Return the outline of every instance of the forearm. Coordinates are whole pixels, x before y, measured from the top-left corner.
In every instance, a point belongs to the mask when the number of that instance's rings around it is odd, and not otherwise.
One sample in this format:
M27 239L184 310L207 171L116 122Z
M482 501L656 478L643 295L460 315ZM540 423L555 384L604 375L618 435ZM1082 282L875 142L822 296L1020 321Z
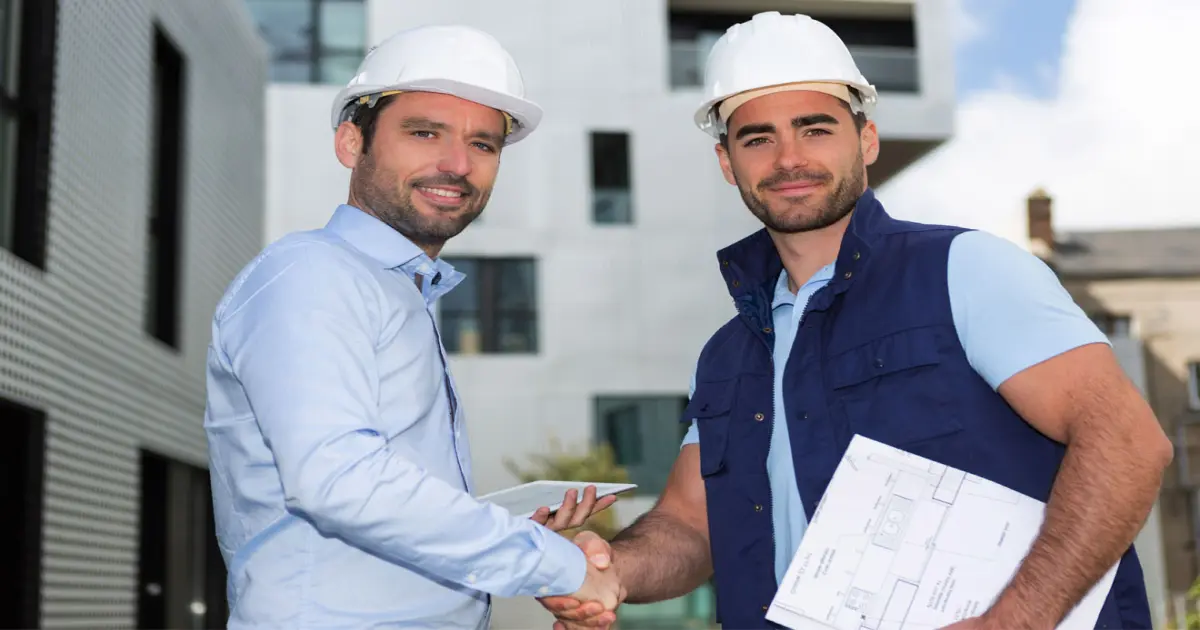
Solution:
M711 576L712 568L709 540L706 532L665 510L654 508L611 540L613 553L612 561L627 592L626 601L630 603L648 603L675 598L691 592Z
M1145 457L1136 441L1109 431L1084 432L1070 443L1047 504L1043 526L1018 572L988 614L1007 628L1054 628L1120 558L1135 538L1156 499L1164 466L1159 459Z

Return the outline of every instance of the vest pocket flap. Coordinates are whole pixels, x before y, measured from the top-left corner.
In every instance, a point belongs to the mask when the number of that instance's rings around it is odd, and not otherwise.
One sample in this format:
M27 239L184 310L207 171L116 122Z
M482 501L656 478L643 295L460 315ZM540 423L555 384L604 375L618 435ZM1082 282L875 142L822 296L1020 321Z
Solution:
M736 379L721 381L698 382L692 397L684 412L684 419L689 421L695 419L699 433L700 465L702 476L708 477L722 470L725 466L725 455L730 423L729 418L737 385Z
M735 390L736 380L697 383L694 393L684 411L684 420L709 418L718 416L727 415L730 411Z
M829 362L831 370L830 383L834 389L849 387L886 375L924 366L937 365L940 361L939 348L940 344L935 331L929 328L918 328L886 336L832 357Z
M703 477L708 477L720 471L724 468L729 429L729 422L727 418L698 421L700 460L700 472Z

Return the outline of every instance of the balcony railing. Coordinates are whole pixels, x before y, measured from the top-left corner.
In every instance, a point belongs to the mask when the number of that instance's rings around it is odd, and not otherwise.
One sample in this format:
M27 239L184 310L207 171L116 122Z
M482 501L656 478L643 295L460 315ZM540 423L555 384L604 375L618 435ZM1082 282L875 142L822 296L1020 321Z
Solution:
M899 92L917 92L919 88L919 77L916 51L910 48L871 46L849 46L850 51L863 75L880 91ZM670 84L673 89L698 87L703 85L703 71L713 41L701 40L671 40L670 45Z

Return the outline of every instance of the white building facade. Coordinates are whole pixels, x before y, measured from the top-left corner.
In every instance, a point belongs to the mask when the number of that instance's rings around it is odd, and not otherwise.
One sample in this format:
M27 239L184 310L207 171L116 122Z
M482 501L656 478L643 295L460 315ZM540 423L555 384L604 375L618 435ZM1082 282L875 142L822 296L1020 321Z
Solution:
M760 227L719 172L712 140L693 126L706 51L725 28L762 10L808 12L831 26L847 42L868 79L882 89L876 120L882 134L882 156L870 175L875 186L951 136L954 105L953 24L948 0L614 0L606 2L447 0L401 3L388 0L309 0L307 14L263 0L248 0L274 53L273 80L267 95L267 241L291 231L319 227L346 197L349 174L335 159L328 112L335 93L350 76L364 48L401 29L423 24L460 23L482 28L498 38L521 66L530 97L547 111L543 123L530 138L506 150L492 200L479 221L448 245L444 254L470 278L440 303L440 322L466 409L480 492L492 491L515 482L503 462L548 450L552 438L575 451L607 440L643 491L639 497L617 503L626 522L652 503L676 454L684 426L679 423L692 370L704 341L735 312L718 271L715 251ZM703 594L647 610L622 624L627 628L704 624L711 612ZM549 625L533 602L501 601L495 618L498 629Z
M262 245L264 98L268 55L242 0L0 0L0 88L0 427L7 433L0 447L0 502L5 551L0 551L0 628L224 627L224 568L212 540L203 415L205 357L212 311L228 281Z

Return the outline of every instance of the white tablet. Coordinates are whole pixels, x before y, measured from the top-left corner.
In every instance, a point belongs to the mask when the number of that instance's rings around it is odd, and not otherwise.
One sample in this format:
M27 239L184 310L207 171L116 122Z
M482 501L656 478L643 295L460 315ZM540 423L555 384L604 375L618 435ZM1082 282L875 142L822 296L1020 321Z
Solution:
M595 485L598 499L605 496L622 493L637 488L636 484L554 481L543 480L523 484L478 497L481 500L494 503L506 509L515 516L529 518L541 507L549 507L552 513L562 506L565 493L572 488L577 490L577 501L582 501L586 486Z

